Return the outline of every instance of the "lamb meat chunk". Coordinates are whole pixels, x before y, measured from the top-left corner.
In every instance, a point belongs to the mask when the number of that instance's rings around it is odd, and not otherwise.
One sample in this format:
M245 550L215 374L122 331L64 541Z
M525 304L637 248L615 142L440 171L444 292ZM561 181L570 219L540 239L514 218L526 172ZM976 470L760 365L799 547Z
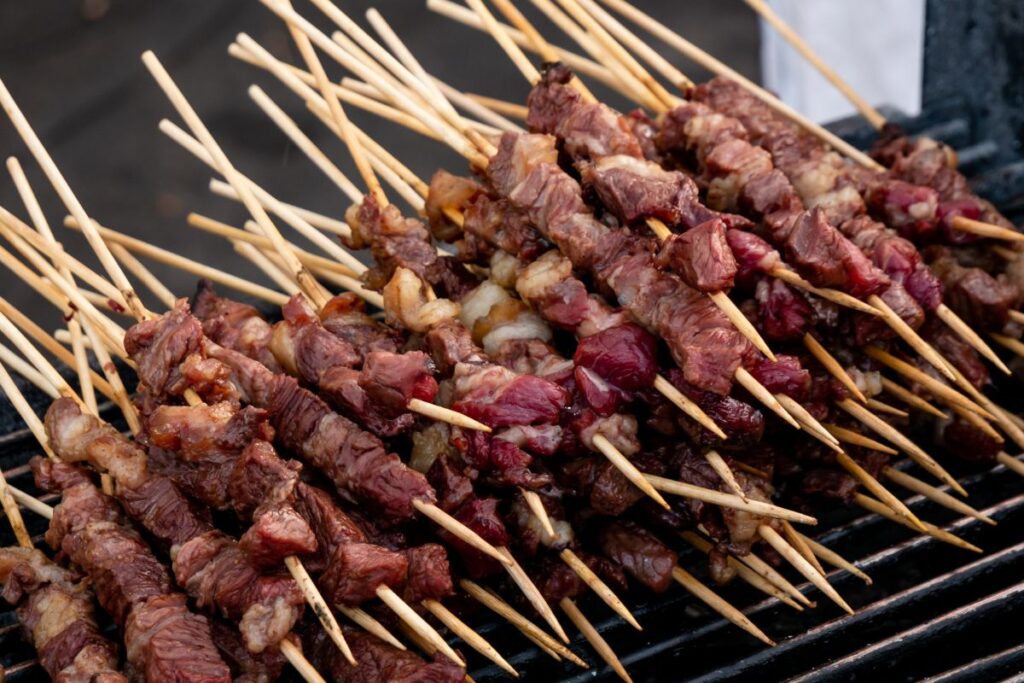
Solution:
M678 555L644 528L632 522L624 521L617 521L609 524L601 531L599 541L603 553L621 566L634 579L654 592L661 593L668 589L672 582L672 569L678 564Z
M733 229L726 231L726 238L737 265L736 282L742 286L749 287L755 282L759 281L762 274L769 274L782 263L781 255L767 242L753 233Z
M624 323L607 329L579 340L572 360L577 369L582 368L590 370L605 382L628 394L646 389L652 385L658 370L656 362L657 341L651 334L639 326L631 323Z
M865 297L882 292L889 283L889 278L871 264L865 255L836 229L828 223L824 212L818 208L811 211L785 215L773 214L767 221L776 242L784 243L787 261L795 266L801 274L817 286L837 288L856 297Z
M384 585L401 591L406 579L408 568L408 561L405 555L373 544L355 542L337 546L332 553L326 569L321 576L319 583L329 603L356 606L376 597L377 586Z
M812 380L810 372L802 367L800 361L796 356L779 354L775 362L766 358L757 360L749 369L750 373L773 394L782 393L798 401L806 400L811 388Z
M410 651L397 649L377 638L362 631L347 629L344 635L355 656L357 665L352 667L322 628L308 629L305 639L306 650L315 667L330 680L351 683L462 683L466 674L465 670L439 654L429 663Z
M686 382L681 372L676 369L670 369L666 375L668 380L684 394L697 403L726 434L730 444L753 444L760 441L765 427L765 416L750 404L735 398L701 390ZM715 444L719 442L718 438L689 418L680 414L677 408L672 405L673 415L686 427L692 438L701 443Z
M454 515L456 519L470 528L495 547L509 546L510 537L505 525L497 510L498 498L474 498L461 507ZM498 562L445 531L441 535L447 544L457 552L469 576L476 579L489 576L500 571L502 567Z
M213 529L209 511L185 496L169 478L152 476L136 488L119 487L116 495L130 517L137 522L161 545L172 552L192 538Z
M319 567L325 565L336 547L350 543L367 543L366 534L355 521L341 509L331 496L325 491L300 481L296 487L294 504L297 511L311 528L316 539L318 550L317 563L312 567Z
M726 227L724 222L719 219L711 219L681 234L674 234L664 241L658 256L658 264L675 272L691 287L702 292L728 291L733 287L738 266L726 238Z
M813 327L815 320L813 308L802 296L780 280L771 278L763 278L756 284L755 297L758 303L758 313L761 331L769 341L787 342L800 341Z
M212 281L201 279L192 302L192 314L202 322L202 331L209 338L226 347L231 348L259 361L275 372L282 371L269 346L272 330L262 313L254 307L216 294Z
M55 400L48 409L44 421L51 447L61 460L68 463L87 462L111 474L121 485L131 488L139 486L147 479L146 454L138 445L130 441L105 422L94 416L83 413L80 407L74 400L65 397Z
M260 508L250 525L239 539L239 547L254 565L261 568L278 568L286 557L308 555L316 552L318 546L315 534L305 520L295 509L288 505L279 505Z
M124 634L129 665L136 676L147 681L173 681L183 683L231 683L231 672L215 647L209 622L205 617L189 612L184 594L158 595L139 605L132 612L125 625Z
M411 604L418 604L427 599L440 601L454 595L454 586L450 571L447 552L442 545L431 543L407 549L404 551L408 564L407 578L404 593L405 600Z
M429 222L430 231L435 239L444 242L454 242L463 232L462 226L454 225L445 210L455 210L462 211L478 196L484 193L484 188L474 179L467 177L454 175L440 168L431 178L429 190L424 209Z
M397 352L403 344L403 338L400 332L371 318L365 311L365 301L354 293L346 292L331 298L320 311L319 315L322 325L336 336L347 342L351 347L365 353L375 350Z

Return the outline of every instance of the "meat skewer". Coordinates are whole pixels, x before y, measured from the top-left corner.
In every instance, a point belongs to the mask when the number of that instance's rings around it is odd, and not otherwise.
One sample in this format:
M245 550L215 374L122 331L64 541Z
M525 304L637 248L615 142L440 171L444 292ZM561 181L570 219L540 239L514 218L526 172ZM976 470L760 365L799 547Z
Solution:
M767 22L823 76L847 98L873 127L881 132L892 126L880 112L869 104L833 69L809 46L805 40L762 0L745 0L745 2ZM1015 241L1024 240L1024 236L998 217L993 220L979 221L964 215L952 215L947 223L954 229L988 238ZM913 146L922 149L940 148L942 144L928 138L920 138Z
M102 636L96 622L93 593L86 580L53 563L43 553L29 546L25 548L0 548L0 581L3 585L3 598L15 608L18 616L36 650L41 665L53 680L90 680L95 677L110 683L127 683L128 679L118 670L117 645ZM53 619L59 613L63 618Z

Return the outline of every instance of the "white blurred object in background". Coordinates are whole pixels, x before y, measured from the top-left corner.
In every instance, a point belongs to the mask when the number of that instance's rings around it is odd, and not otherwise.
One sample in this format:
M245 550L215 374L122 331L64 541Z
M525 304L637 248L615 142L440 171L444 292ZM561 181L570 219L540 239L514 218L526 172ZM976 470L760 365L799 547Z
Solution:
M817 54L873 106L891 105L911 116L920 113L925 16L925 0L768 0L771 6ZM763 84L800 112L817 122L826 122L856 114L854 106L771 27L761 21Z

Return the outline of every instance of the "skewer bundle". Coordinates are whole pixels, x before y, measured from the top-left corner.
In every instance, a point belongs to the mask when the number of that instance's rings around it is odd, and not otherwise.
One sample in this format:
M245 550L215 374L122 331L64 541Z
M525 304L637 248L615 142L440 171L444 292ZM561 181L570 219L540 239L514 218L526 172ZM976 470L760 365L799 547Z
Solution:
M64 254L34 201L25 202L36 231L5 210L0 231L30 265L2 253L18 276L68 312L70 354L11 307L0 307L0 328L25 357L6 351L0 361L59 398L41 424L4 370L0 380L51 459L34 462L37 484L64 493L57 509L3 485L0 498L22 546L31 547L17 505L54 517L47 538L102 587L108 528L160 576L151 595L122 597L127 581L96 592L101 606L124 624L132 673L153 679L188 670L166 651L137 652L130 641L163 600L199 629L220 677L252 667L276 677L285 656L305 677L380 679L417 675L460 680L465 662L426 620L429 615L508 672L516 671L443 602L456 587L508 620L544 652L582 665L553 609L557 606L617 674L630 676L576 602L587 589L639 629L620 593L632 584L659 593L677 583L766 644L768 636L679 564L678 539L708 555L711 575L722 583L736 576L798 610L811 603L758 553L785 560L845 611L853 610L828 582L821 561L858 573L858 569L792 526L815 519L776 502L812 511L841 500L971 551L979 548L919 518L880 481L888 480L980 521L992 521L957 498L893 466L901 452L958 494L966 493L943 466L900 430L911 414L876 398L885 390L921 418L938 419L945 453L970 442L979 456L1020 468L1003 450L1005 436L1024 446L1018 419L982 393L989 375L981 357L1008 368L943 298L942 289L972 292L969 266L920 258L897 191L907 191L927 147L903 143L885 148L900 185L855 152L868 171L856 172L778 113L786 109L723 80L696 87L591 0L538 3L594 60L552 47L508 0L494 3L517 30L501 25L480 0L453 14L490 32L534 87L525 108L471 98L429 75L377 12L367 14L383 45L327 0L313 1L342 31L329 38L283 0L263 1L288 24L306 69L284 64L244 35L231 53L274 73L345 143L366 186L365 194L256 86L252 98L354 204L342 222L284 203L234 168L154 55L143 60L193 133L164 121L161 129L226 179L215 190L243 203L254 219L243 231L197 216L190 223L226 237L276 285L277 291L177 256L94 223L70 190L5 89L4 106L98 256L110 280ZM348 119L351 103L449 144L472 164L473 179L440 172L427 184ZM128 252L170 263L281 307L278 323L203 284L190 309ZM53 575L30 588L29 609L73 593L90 628L89 594L35 552L9 553L9 575ZM859 181L878 225L836 222L836 206ZM596 99L582 79L589 77L611 86L650 111L626 117ZM124 437L96 417L95 388L116 400L135 440ZM240 632L189 610L157 556L168 549L175 579L198 607L239 623ZM405 651L372 601L379 598L433 664ZM81 399L24 334L77 367ZM514 586L557 636L551 637L496 593ZM121 264L170 309L159 316L145 309ZM363 80L336 84L327 77L316 47ZM209 524L204 507L237 513L238 539ZM138 372L140 395L131 402L109 354ZM324 255L300 249L281 235L272 214L310 240ZM675 96L641 67L631 50L686 90ZM1007 303L995 341L1012 348L1014 318ZM516 43L576 67L531 65ZM426 220L410 217L389 203L379 177ZM125 525L125 511L157 541L154 552ZM114 668L113 642L95 640L102 667ZM136 324L126 331L100 308L133 315ZM91 347L106 376L95 378L83 360ZM102 491L72 462L84 462L103 476ZM333 607L368 633L339 628ZM16 161L8 166L23 195L31 197ZM348 251L366 248L376 263L369 269ZM812 182L828 172L851 181L830 186ZM948 203L973 201L961 189L942 198ZM54 634L34 633L42 657ZM303 595L317 618L299 622ZM616 0L606 3L635 20L635 10ZM530 134L501 114L524 115ZM384 310L384 323L364 310L365 302ZM75 516L81 499L98 517ZM349 291L333 296L323 281ZM275 445L303 462L281 459ZM889 252L909 260L894 267Z

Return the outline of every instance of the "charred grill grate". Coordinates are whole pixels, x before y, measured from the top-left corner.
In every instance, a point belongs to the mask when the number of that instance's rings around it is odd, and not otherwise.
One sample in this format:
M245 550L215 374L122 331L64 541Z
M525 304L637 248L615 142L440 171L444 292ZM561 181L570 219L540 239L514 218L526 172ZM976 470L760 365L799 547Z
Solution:
M737 582L721 590L722 595L753 618L780 645L767 649L681 591L630 605L646 630L638 634L595 599L580 603L637 681L727 681L743 679L813 681L854 680L922 680L945 683L1002 680L1024 671L1024 657L1019 616L1024 610L1024 499L1020 477L1000 466L990 470L953 470L971 493L970 504L1000 522L995 528L954 514L918 496L905 499L913 511L986 550L978 556L911 532L859 509L836 510L822 517L817 537L868 572L875 579L871 586L841 571L829 578L858 611L848 617L806 584L798 584L819 606L799 613ZM925 62L925 113L914 120L897 119L910 131L946 141L958 150L962 169L973 178L977 192L995 202L1016 223L1024 217L1024 158L1019 147L1024 135L1024 83L1018 75L1024 66L1024 13L1017 0L980 0L971 4L929 0ZM548 658L509 626L480 615L470 621L531 681L617 680L578 636L571 645L595 666L588 673ZM0 413L0 465L12 485L36 494L26 463L39 450L10 407ZM0 661L7 681L46 681L11 609L0 612ZM862 122L853 119L835 124L835 131L866 148L875 136ZM480 683L510 679L471 653L471 677ZM40 548L46 521L26 513L29 531ZM691 569L703 566L703 556L683 550L680 564ZM31 387L23 387L39 413L49 400ZM0 544L15 543L8 526L0 523Z

